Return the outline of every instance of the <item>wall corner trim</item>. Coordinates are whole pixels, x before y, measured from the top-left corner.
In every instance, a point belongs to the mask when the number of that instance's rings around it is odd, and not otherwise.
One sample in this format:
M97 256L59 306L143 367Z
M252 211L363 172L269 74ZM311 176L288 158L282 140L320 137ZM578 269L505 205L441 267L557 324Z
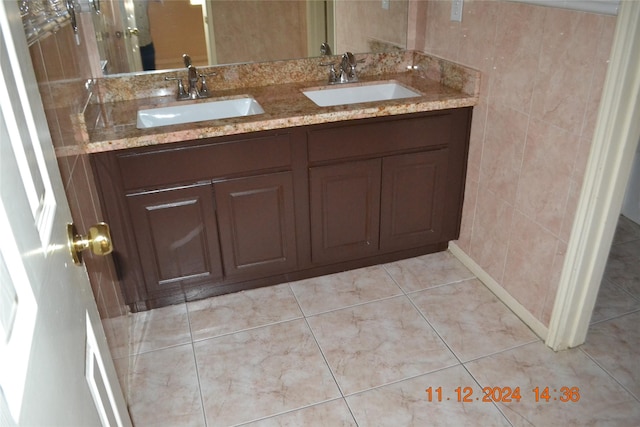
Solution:
M618 17L609 67L603 89L593 141L568 247L549 326L549 333L546 344L555 350L575 347L584 343L613 238L640 133L640 98L640 2L624 0Z
M449 251L473 273L485 286L526 324L537 335L543 340L546 340L548 333L548 328L512 296L494 279L454 242L449 242Z

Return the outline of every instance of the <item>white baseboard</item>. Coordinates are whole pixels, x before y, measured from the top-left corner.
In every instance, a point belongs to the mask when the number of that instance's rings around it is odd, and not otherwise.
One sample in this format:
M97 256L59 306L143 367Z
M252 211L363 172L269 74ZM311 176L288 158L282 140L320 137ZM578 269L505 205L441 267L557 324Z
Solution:
M472 259L454 242L449 242L449 251L473 273L475 274L477 278L511 310L537 335L544 341L547 337L548 333L548 328L534 316L522 305L514 298L496 281L486 272Z

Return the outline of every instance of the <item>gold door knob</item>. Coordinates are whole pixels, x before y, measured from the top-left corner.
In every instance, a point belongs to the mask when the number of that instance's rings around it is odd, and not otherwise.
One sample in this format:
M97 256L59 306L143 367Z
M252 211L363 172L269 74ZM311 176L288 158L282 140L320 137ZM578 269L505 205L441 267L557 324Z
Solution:
M77 233L74 224L67 224L68 244L71 255L73 260L76 265L81 265L82 261L82 256L81 252L86 249L90 248L94 254L103 256L111 253L113 249L112 241L108 224L101 222L90 227L87 236L82 236Z

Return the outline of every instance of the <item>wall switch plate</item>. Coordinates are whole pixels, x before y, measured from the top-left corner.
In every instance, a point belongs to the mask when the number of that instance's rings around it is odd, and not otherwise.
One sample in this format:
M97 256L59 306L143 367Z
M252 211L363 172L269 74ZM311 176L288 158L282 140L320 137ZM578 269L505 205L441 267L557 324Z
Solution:
M452 3L450 20L453 21L460 22L462 21L463 5L464 0L453 0Z
M382 0L382 9L387 10L389 10L390 6L390 0Z

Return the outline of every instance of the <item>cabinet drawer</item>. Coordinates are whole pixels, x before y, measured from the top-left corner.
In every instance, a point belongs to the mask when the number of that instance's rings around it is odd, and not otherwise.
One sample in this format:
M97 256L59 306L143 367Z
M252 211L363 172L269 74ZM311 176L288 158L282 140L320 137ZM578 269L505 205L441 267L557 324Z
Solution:
M264 170L291 167L291 134L281 134L268 136L253 137L213 143L204 142L197 145L184 145L162 149L148 149L120 154L117 158L125 191L193 183L202 180L224 177L244 173L256 173Z
M429 114L399 119L395 118L382 120L373 122L369 121L354 122L329 127L310 130L308 134L308 153L310 162L317 162L375 155L382 155L399 151L413 150L428 147L449 144L451 136L455 110L444 110Z

